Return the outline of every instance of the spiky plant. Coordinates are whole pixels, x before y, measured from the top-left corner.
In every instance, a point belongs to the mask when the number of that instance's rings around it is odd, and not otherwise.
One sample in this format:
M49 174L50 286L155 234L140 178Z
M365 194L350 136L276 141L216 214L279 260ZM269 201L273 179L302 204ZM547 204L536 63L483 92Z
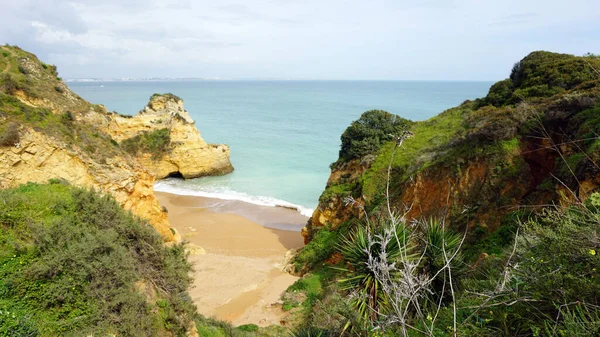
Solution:
M366 321L375 321L381 313L386 311L387 299L380 283L371 265L379 262L394 265L401 268L401 258L412 258L410 239L406 228L403 224L389 220L382 220L376 225L365 224L359 226L338 244L338 248L344 258L346 266L338 269L348 273L348 277L338 280L341 289L351 294L351 304ZM399 268L392 268L389 272L392 278L399 278Z
M295 329L290 332L290 337L328 337L332 334L324 330L309 326L303 326Z
M421 245L424 252L426 272L432 277L437 274L443 269L452 268L453 274L458 274L464 267L462 256L458 251L461 241L461 236L446 227L444 223L437 219L431 218L427 221L422 221L422 227L423 235ZM439 296L444 296L445 283L447 282L445 275L440 275L432 280L432 290Z

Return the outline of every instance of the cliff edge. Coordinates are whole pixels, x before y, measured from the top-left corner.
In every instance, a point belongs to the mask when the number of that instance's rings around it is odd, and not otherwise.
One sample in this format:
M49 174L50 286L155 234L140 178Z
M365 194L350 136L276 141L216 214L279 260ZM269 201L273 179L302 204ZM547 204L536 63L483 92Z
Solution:
M600 187L600 168L596 165L600 160L600 58L593 56L583 57L545 52L533 52L515 65L509 78L494 84L485 98L465 102L426 121L413 122L383 111L367 111L343 133L339 160L331 165L331 175L317 207L302 233L307 244L316 238L315 249L321 246L334 247L320 252L316 259L323 259L335 252L335 238L340 228L349 228L362 212L348 205L349 200L364 206L369 213L376 216L385 206L388 165L390 169L389 197L392 209L398 214L405 214L407 222L422 218L442 218L459 233L467 230L469 243L483 242L492 234L514 225L513 215L524 215L545 205L563 200L583 200ZM302 270L316 262L308 245L296 261L296 270ZM405 131L409 136L399 146L389 135L398 136Z
M34 55L14 46L1 46L0 51L0 188L7 188L28 182L45 183L51 179L65 180L74 185L81 186L112 194L121 206L148 220L163 237L165 241L177 241L177 233L169 227L166 211L160 207L153 190L155 176L161 178L177 172L185 177L231 172L228 147L208 145L203 141L191 120L183 108L182 101L171 96L155 96L144 111L137 117L129 117L107 112L103 106L89 103L71 91L59 77L55 66L43 63Z

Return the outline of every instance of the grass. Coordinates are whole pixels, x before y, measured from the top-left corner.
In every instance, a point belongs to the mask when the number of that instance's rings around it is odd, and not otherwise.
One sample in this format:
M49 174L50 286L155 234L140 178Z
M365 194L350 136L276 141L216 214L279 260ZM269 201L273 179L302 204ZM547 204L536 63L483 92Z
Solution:
M352 192L357 186L356 182L350 183L337 184L328 186L325 190L321 195L318 202L324 203L328 202L334 198L334 196L341 196L343 197L351 194Z
M7 190L0 190L0 259L0 306L3 312L10 312L10 319L0 318L0 335L62 336L66 335L113 334L124 336L183 334L195 310L187 292L190 282L189 272L191 268L186 260L182 246L164 247L161 238L150 225L126 212L110 197L67 185L56 180L47 185L29 184Z
M60 113L56 114L47 109L29 106L23 103L18 99L12 96L0 92L0 117L4 117L6 125L13 123L29 127L41 132L62 142L70 149L80 148L93 158L100 159L113 157L122 153L119 147L110 136L99 131L93 126L82 123L75 123L72 112Z
M292 262L294 265L295 272L299 273L308 270L310 270L322 264L323 261L331 256L336 250L336 245L343 237L347 232L352 223L347 222L341 224L334 230L326 226L317 230L312 239L294 258Z
M301 313L305 317L309 316L316 302L324 297L327 293L328 288L339 273L339 272L327 265L324 265L312 270L310 274L307 274L293 284L286 290L286 294L303 293L305 301L297 302L296 297L287 295L282 296L284 308L288 308L290 310L299 306L302 308Z
M165 97L170 100L181 101L182 99L178 96L171 93L160 94L158 93L154 93L150 98L150 100L152 100L159 97Z
M286 329L280 326L259 327L254 324L248 324L235 327L230 323L210 318L208 318L198 315L195 320L195 323L198 331L198 335L202 337L279 337L288 335Z
M440 147L461 136L465 133L465 117L470 111L469 106L463 106L446 111L426 121L414 123L410 130L415 136L404 141L402 149L396 152L392 166L394 171L394 182L398 184L409 178L411 174L432 165L441 153ZM381 149L376 159L368 170L360 177L360 182L363 187L362 194L369 200L376 200L378 195L384 190L388 165L395 145L393 142L388 142Z
M161 159L164 155L170 151L170 130L165 128L149 132L142 133L121 142L121 147L127 152L133 155L136 155L141 152L144 153L151 153L153 161Z

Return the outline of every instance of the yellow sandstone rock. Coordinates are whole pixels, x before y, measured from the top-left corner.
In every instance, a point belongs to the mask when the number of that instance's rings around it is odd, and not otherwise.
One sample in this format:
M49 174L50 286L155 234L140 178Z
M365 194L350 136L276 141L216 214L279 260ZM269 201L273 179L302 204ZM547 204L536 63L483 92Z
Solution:
M173 233L170 229L166 213L162 211L153 192L154 177L147 172L141 165L123 158L115 157L105 164L100 164L75 149L71 149L54 138L32 129L22 129L20 133L20 142L17 146L0 148L0 188L7 188L30 182L47 183L49 179L63 179L74 185L91 188L101 192L112 194L121 205L135 214L150 221L154 228L164 237L165 241L174 241Z
M0 147L0 188L7 188L30 182L45 183L50 179L63 179L74 185L90 188L112 195L124 208L149 221L164 238L165 242L177 242L181 238L169 226L167 215L160 207L153 190L155 180L175 174L188 178L229 173L233 170L229 158L229 146L207 144L201 137L188 113L183 109L183 100L171 94L153 96L145 109L136 116L130 117L107 112L104 106L89 103L70 90L57 76L56 69L39 61L36 56L19 49L2 46L2 50L10 55L26 71L20 72L13 70L10 78L25 77L27 87L1 92L17 99L26 106L39 108L63 117L66 124L72 123L72 135L61 135L60 130L44 129L10 114L6 115L0 110L0 126L15 121L19 128L20 144ZM169 148L161 158L153 159L150 154L130 155L123 151L117 143L145 132L157 131L168 128L170 139ZM94 148L95 144L105 148ZM107 134L112 138L112 142L108 140ZM93 139L103 139L94 143Z
M187 179L203 176L214 175L221 175L232 172L233 168L230 162L230 148L226 145L207 144L201 136L193 120L183 106L183 100L171 94L164 95L154 95L146 107L135 116L131 117L120 116L115 114L109 115L111 120L105 127L105 131L114 139L119 142L136 136L142 133L165 129L169 130L171 141L171 149L161 158L153 158L151 154L142 154L136 159L153 174L155 178L160 179L173 175L181 176Z

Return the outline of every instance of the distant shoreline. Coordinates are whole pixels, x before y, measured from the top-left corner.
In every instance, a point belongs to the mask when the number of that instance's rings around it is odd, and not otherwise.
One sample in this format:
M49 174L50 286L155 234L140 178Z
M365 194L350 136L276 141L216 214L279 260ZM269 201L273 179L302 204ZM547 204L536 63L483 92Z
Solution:
M252 78L246 79L242 78L238 79L234 78L111 78L107 79L89 78L69 78L64 81L70 83L107 83L114 82L118 83L141 82L180 82L207 81L216 82L220 81L227 82L301 82L429 82L433 83L438 82L443 82L450 83L454 82L477 83L488 83L493 84L495 80L420 80L410 79L406 80L388 79L352 79L348 80L338 79L292 79L270 78Z

